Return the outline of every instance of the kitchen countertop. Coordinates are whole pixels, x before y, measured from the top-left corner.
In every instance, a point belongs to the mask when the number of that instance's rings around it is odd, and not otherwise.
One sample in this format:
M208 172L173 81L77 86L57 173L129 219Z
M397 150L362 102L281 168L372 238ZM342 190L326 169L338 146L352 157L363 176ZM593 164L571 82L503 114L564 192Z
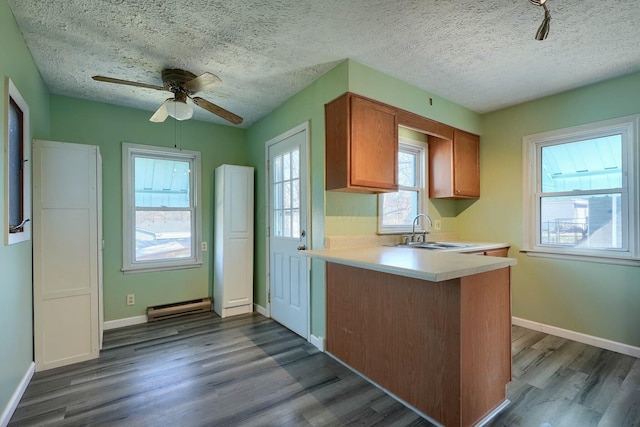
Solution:
M350 248L312 250L299 251L302 255L327 261L377 271L436 282L448 280L503 268L516 264L516 260L511 258L475 255L462 253L488 250L509 247L506 243L474 243L471 247L437 250L428 250L416 248L377 246Z

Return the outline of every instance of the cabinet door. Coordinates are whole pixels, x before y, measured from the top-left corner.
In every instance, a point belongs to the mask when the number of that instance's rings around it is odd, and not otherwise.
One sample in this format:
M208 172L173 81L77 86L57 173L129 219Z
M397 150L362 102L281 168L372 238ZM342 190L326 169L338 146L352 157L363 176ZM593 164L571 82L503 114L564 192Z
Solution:
M505 247L507 248L490 249L490 250L471 252L467 252L467 254L478 255L490 256L499 257L507 257L508 255L508 251L509 247Z
M351 140L350 155L351 159L350 180L350 186L372 187L379 189L387 189L392 191L397 189L397 173L398 129L395 109L358 97L351 97Z
M495 249L484 251L484 255L486 256L503 257L507 257L508 255L508 248L498 248L500 249Z
M454 132L454 142L453 146L454 152L454 188L455 192L454 196L461 197L480 197L479 167L479 137L475 135L456 129Z

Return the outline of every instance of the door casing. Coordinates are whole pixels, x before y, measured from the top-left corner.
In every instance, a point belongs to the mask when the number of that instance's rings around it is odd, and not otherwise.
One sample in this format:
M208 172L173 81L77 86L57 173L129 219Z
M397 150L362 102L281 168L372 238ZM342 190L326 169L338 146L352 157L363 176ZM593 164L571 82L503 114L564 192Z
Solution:
M265 202L267 206L265 222L267 228L266 249L266 308L266 315L271 317L271 305L269 296L271 291L271 265L270 230L271 226L270 221L270 195L271 191L270 184L269 151L270 147L288 138L301 132L305 133L306 156L300 159L301 165L307 175L306 184L306 198L300 201L306 203L306 236L307 248L311 249L312 236L311 215L311 202L310 204L311 192L310 162L309 137L310 123L307 121L269 140L265 144ZM304 338L309 340L311 336L311 294L310 290L311 278L310 274L311 264L307 259L307 334Z

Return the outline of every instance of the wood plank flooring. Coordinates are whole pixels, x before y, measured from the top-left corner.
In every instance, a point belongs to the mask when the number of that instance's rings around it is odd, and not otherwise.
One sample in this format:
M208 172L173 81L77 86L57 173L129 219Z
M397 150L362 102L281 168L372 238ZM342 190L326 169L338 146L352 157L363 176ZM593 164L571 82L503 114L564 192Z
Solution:
M507 386L507 396L511 401L511 405L494 419L488 426L581 427L623 427L640 426L640 359L520 327L512 326L512 339L513 379Z
M349 426L433 426L428 422L287 329L256 313L222 320L214 314L195 315L108 331L105 335L104 349L98 359L35 374L8 426ZM572 427L577 426L640 426L640 360L626 356L514 326L512 339L514 380L508 386L509 407L488 425L494 426Z

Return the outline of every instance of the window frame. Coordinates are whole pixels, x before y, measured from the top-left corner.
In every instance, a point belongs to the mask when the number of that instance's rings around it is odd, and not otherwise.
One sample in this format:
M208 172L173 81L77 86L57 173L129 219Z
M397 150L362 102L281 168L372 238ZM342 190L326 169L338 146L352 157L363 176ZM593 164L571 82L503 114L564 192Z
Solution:
M271 208L273 216L270 226L274 237L282 239L288 239L299 240L301 229L301 208L302 200L300 199L301 191L300 185L301 181L301 176L300 167L302 164L302 160L300 156L301 151L299 145L292 148L288 148L278 154L273 156L270 166L270 181L272 185L269 190L273 195L272 205ZM293 152L297 152L298 166L297 175L294 173L293 160L291 159ZM289 156L289 170L288 179L285 172L284 163L285 156ZM296 181L298 185L297 190L297 206L294 206L295 183ZM289 227L285 227L287 212L291 219ZM287 195L289 196L289 207L285 207L286 203ZM278 224L279 220L279 211L282 215L282 222ZM284 190L288 182L290 188L288 192ZM279 191L275 188L279 184L283 186ZM297 214L297 228L294 218ZM277 175L279 171L281 175L280 180ZM277 165L279 157L281 163Z
M409 152L417 154L417 160L416 181L420 185L413 187L405 187L398 184L398 191L402 190L409 191L418 191L418 213L423 213L428 214L427 209L427 183L428 172L427 167L428 142L421 142L403 136L399 137L398 150L398 154L402 151ZM398 234L409 233L413 230L411 225L390 225L386 226L382 224L384 199L386 193L380 193L378 196L378 234ZM423 220L416 227L416 231L427 231Z
M127 143L122 143L123 227L123 261L122 272L127 273L132 273L196 268L202 266L202 250L201 245L202 237L201 188L201 152L162 147ZM136 157L156 158L166 160L188 161L192 163L190 186L192 205L184 209L192 211L191 237L191 257L167 260L135 261L136 234L135 229L135 215L137 211L135 204L135 174L134 169Z
M639 141L640 115L634 115L525 136L522 140L523 148L523 221L524 243L521 251L530 256L534 256L626 265L640 265L640 230L638 216L633 214L638 212L640 197L637 193L640 188L640 180ZM557 245L541 243L541 199L545 197L565 195L585 195L611 193L621 193L622 217L622 235L623 243L621 249L563 247ZM543 193L541 173L542 166L541 149L545 147L581 141L618 134L622 135L622 187L593 190L577 190L554 193Z
M5 159L4 163L5 175L5 209L4 214L5 244L10 245L31 240L31 175L30 148L30 115L28 105L10 78L5 76L5 118L4 122L5 128ZM12 176L9 163L14 154L12 145L10 141L10 127L9 120L11 104L15 104L21 115L20 125L22 138L21 151L21 166L19 176ZM22 220L27 222L17 231L11 230L10 219L10 213L13 201L11 197L12 182L16 179L21 180L21 202L21 216Z

